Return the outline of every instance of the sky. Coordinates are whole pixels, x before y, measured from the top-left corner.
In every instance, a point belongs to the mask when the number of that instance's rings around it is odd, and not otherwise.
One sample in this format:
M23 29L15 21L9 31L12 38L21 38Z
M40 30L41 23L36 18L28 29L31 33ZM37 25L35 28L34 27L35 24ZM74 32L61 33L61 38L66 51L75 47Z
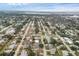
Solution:
M9 10L12 11L10 10L14 11L12 10L16 11L14 10L19 11L79 11L79 4L77 3L0 3L0 10L2 11Z

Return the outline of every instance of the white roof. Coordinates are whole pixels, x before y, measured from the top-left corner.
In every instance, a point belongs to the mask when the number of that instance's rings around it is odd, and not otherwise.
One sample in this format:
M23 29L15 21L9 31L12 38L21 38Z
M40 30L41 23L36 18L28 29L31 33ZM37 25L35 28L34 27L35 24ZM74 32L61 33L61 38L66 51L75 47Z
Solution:
M35 40L36 43L39 43L39 40Z
M12 44L16 43L16 41L15 39L13 42L10 43Z
M16 47L16 44L13 44L9 46L9 48L13 48Z
M27 51L23 50L22 49L21 56L27 56Z
M71 44L73 43L72 40L66 37L64 37L64 40Z
M7 30L6 33L7 34L11 34L15 33L15 28L11 28Z
M4 42L4 40L0 40L0 43Z
M79 43L79 41L75 41L78 43Z
M9 53L13 50L6 50L3 52Z
M63 50L62 52L64 56L67 56L68 55L68 51Z

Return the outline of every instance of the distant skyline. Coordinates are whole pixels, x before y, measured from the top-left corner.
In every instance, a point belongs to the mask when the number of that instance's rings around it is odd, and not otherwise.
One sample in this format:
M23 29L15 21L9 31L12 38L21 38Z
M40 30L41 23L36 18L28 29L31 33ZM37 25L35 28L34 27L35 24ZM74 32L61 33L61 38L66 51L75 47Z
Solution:
M51 12L56 11L79 11L79 4L77 3L0 3L0 11L4 11L8 10L13 11L53 11Z

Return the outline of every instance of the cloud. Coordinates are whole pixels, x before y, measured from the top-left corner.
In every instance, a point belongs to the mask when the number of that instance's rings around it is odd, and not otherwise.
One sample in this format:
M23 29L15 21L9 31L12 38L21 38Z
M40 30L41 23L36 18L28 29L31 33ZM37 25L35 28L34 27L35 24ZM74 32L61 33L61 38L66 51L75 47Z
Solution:
M75 3L71 3L73 4L69 3L70 4L67 3L62 4L64 3L60 4L61 3L3 3L1 4L0 2L0 10L16 10L29 11L79 11L79 4Z
M5 3L8 5L29 5L31 3Z

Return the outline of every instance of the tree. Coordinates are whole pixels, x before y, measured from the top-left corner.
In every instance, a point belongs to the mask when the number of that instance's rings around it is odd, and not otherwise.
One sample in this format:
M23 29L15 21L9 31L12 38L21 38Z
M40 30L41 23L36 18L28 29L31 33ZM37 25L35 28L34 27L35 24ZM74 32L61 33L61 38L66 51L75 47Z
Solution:
M43 44L39 44L39 47L42 48L44 47Z
M51 52L49 51L47 51L47 55L51 55Z
M45 35L44 31L43 33L42 31L42 35Z
M76 50L78 49L74 46L71 46L71 49L75 51Z
M35 31L36 34L37 32L38 34L39 30L36 26Z
M63 54L61 50L56 48L56 50L55 55L58 56L62 56Z
M47 39L43 38L45 39L43 40L45 44L49 44L48 43Z
M51 38L50 41L51 39L50 44L51 44L55 45L57 42L55 39Z
M79 52L77 51L75 51L75 53L78 57L79 56Z
M28 54L28 56L35 56L35 53L34 52L30 50Z
M27 49L28 52L28 56L35 56L35 54L32 49L30 45Z
M78 42L74 42L75 45L79 46L79 43Z

